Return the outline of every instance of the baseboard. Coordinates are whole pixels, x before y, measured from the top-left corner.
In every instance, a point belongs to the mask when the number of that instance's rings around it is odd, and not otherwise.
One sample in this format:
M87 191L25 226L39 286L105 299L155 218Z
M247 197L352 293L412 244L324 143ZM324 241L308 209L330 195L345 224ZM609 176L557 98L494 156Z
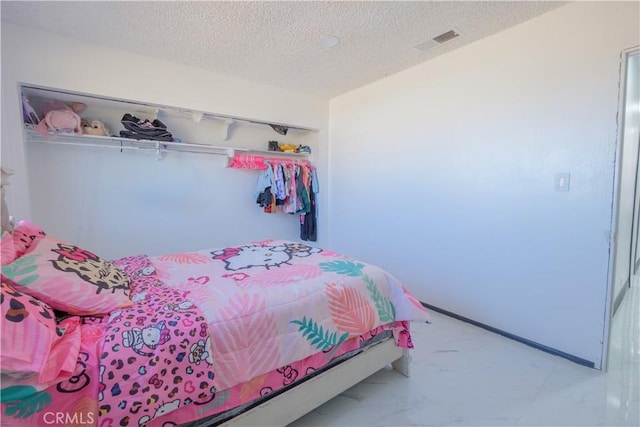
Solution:
M566 353L561 351L538 343L518 336L507 332L484 324L448 311L423 302L422 305L429 309L470 324L519 342L548 353L567 359L575 363L591 368L595 368L595 363L591 361Z
M612 317L616 313L630 286L630 279L627 279L627 280L620 291L618 293L614 300L612 312Z

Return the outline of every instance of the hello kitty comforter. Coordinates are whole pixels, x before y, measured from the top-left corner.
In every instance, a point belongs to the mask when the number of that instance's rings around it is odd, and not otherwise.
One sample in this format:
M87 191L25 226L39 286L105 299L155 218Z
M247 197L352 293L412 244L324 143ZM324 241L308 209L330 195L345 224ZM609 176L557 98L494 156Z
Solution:
M217 389L226 389L277 368L340 344L350 337L363 334L381 325L399 321L427 321L426 310L400 283L382 269L338 254L295 242L270 240L236 247L155 257L151 259L159 278L181 292L185 298L197 305L207 319L211 337L211 347Z
M422 306L398 281L381 269L329 251L289 241L264 241L236 247L151 257L141 256L124 258L115 262L132 278L131 295L135 307L113 312L109 318L85 319L82 329L82 344L75 376L45 390L10 389L9 393L23 393L23 398L9 400L3 384L2 423L30 425L162 425L192 421L196 416L215 412L203 405L222 405L222 396L248 397L247 389L260 392L262 386L278 381L283 372L290 372L295 361L307 361L313 369L335 356L357 347L358 338L384 328L405 336L403 340L395 339L399 345L410 347L407 320L427 321L427 314Z

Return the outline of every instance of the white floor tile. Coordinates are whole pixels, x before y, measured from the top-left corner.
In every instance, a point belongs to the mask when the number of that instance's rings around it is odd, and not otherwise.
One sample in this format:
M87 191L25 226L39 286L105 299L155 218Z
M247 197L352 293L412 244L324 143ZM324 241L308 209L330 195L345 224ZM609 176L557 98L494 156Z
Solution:
M432 313L432 325L412 324L413 341L416 348L413 352L412 376L407 378L388 368L380 371L293 423L291 427L322 426L625 426L640 426L640 287L630 289L614 319L609 368L606 373L579 365L437 313Z

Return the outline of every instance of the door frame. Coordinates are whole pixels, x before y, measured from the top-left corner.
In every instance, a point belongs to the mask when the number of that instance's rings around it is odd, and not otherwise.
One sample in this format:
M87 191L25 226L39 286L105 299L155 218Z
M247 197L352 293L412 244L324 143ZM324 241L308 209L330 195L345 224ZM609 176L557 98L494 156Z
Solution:
M605 303L602 356L601 361L601 370L607 371L610 340L611 321L615 313L615 302L616 295L614 295L616 272L615 273L616 262L620 204L620 192L622 185L622 164L626 103L627 99L628 67L629 57L640 52L640 45L622 50L620 57L620 74L618 103L616 148L613 187L613 195L611 225L611 233L609 239L610 251ZM637 220L635 216L636 210L635 204L637 199L634 194L634 214L632 218L631 245L634 244L634 236ZM634 193L638 190L636 186L640 157L638 157L635 164L636 170L634 175ZM630 258L629 275L633 275L635 268ZM633 258L634 251L633 245L630 252ZM640 155L640 148L638 154Z
M638 196L640 185L639 181L640 175L640 150L639 148L636 163L636 175L634 207L633 216L631 236L630 271L631 276L635 275L640 268L640 263L635 264L638 256L638 242L640 239L639 233L640 225L640 200ZM639 146L640 144L640 138L639 140Z

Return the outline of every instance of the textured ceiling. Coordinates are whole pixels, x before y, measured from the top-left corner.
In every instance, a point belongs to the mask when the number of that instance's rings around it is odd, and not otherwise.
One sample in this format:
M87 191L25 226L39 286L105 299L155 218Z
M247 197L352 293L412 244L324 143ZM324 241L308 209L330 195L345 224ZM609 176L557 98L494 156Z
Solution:
M492 1L396 1L374 2L341 1L327 2L286 1L264 2L191 2L175 1L145 2L113 1L101 2L1 1L2 20L148 56L156 57L261 83L329 97L349 91L530 19L560 6L564 2ZM451 29L459 29L461 36L446 44L421 52L415 46ZM322 47L318 41L327 34L340 37L341 43L333 48Z

